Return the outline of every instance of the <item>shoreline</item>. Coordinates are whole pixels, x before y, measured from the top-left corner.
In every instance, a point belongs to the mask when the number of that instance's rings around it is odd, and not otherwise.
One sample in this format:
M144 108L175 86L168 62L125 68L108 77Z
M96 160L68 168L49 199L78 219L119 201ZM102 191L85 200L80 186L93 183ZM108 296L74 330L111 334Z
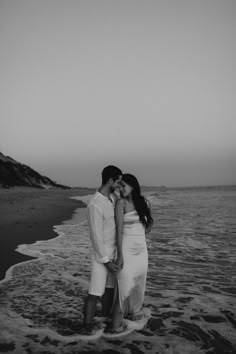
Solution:
M51 190L44 190L27 187L16 187L16 188L5 190L0 189L0 278L0 282L4 281L13 266L19 263L35 260L39 258L29 256L19 252L20 250L20 245L31 244L40 241L50 240L58 236L57 232L54 230L54 226L61 224L72 218L76 209L87 207L84 203L71 197L82 196L91 193L91 189L82 188L66 190L61 190L57 189Z
M143 331L135 331L122 342L111 341L101 336L97 341L85 341L79 337L79 329L82 325L84 302L89 284L90 266L89 248L90 248L88 223L84 220L86 209L78 207L69 219L53 227L58 236L44 241L38 240L33 244L25 245L26 254L39 256L32 261L17 264L9 274L10 279L1 282L0 311L0 350L11 353L59 353L96 352L98 345L101 351L130 352L130 348L136 352L155 352L166 353L172 351L183 354L217 352L232 353L235 347L235 290L231 279L234 275L232 266L234 261L232 250L235 245L235 220L234 216L235 192L229 204L228 192L204 195L200 192L198 200L194 191L189 199L188 193L177 195L175 192L171 194L155 195L159 203L154 202L153 215L155 219L154 227L147 240L149 248L149 263L145 293L144 306L151 310L152 315ZM86 203L91 190L82 196L75 192L71 195L53 196L55 209L55 200L59 205L66 198L80 200ZM41 195L42 208L52 209L52 196ZM209 213L198 214L201 207ZM209 219L213 222L209 227ZM219 210L219 197L221 202Z

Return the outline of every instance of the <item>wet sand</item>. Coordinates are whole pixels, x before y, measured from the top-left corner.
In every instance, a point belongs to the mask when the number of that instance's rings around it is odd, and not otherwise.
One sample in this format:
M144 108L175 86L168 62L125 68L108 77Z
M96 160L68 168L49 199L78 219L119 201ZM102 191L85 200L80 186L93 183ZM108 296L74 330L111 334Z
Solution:
M53 238L57 236L52 227L59 224L63 221L71 218L73 211L77 208L86 206L81 202L70 198L71 196L80 195L84 195L92 193L91 189L79 188L65 190L61 189L48 190L26 187L17 187L9 189L0 189L0 280L3 279L8 268L17 263L32 259L32 258L15 251L18 245L33 243L39 240L45 240Z
M55 204L60 208L69 195L73 196L86 195L68 201L76 204L76 211L66 221L53 224L55 237L50 239L45 235L44 241L21 244L17 249L23 254L35 257L33 261L19 263L7 272L7 278L0 283L0 351L15 354L46 353L51 354L94 353L133 354L236 354L236 295L235 276L236 246L235 239L236 227L235 218L236 190L227 191L221 190L195 190L190 191L168 191L149 193L149 200L152 205L154 224L152 231L147 237L149 260L144 306L151 310L151 317L144 329L136 331L124 337L112 340L102 337L89 341L82 339L78 332L82 325L84 300L88 289L90 273L90 248L89 231L85 216L85 208L78 208L80 198L85 204L91 191L69 191L55 192L55 201L52 193L36 191L35 198L44 200L44 206L50 209L56 209ZM18 203L21 207L25 205L18 190ZM27 193L23 195L27 200Z

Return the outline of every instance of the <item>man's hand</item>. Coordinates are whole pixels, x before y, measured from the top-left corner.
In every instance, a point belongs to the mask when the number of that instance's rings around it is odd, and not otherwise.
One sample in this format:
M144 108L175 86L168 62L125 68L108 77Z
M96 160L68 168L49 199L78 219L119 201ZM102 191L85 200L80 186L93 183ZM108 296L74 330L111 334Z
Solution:
M118 265L113 262L109 261L111 262L105 263L105 265L110 272L114 274L118 273L121 269L120 268Z

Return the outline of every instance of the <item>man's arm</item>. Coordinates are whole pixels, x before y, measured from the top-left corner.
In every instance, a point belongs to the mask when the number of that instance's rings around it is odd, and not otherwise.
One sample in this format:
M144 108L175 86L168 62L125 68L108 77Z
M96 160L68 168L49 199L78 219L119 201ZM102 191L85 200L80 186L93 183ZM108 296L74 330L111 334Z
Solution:
M92 246L95 256L98 262L102 263L106 263L109 262L109 259L106 253L106 252L103 239L103 215L99 208L93 205L90 205L87 210L88 223L90 228L90 234Z

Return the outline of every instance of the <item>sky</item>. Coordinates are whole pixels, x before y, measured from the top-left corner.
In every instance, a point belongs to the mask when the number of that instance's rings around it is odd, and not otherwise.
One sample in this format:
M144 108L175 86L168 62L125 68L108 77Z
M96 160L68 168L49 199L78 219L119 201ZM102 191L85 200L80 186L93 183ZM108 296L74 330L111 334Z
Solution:
M124 172L134 173L142 185L157 186L161 185L172 186L236 184L236 146L235 85L235 64L236 4L233 0L69 0L0 0L0 151L16 160L29 166L58 182L73 186L85 186L94 187L100 185L102 168L110 164L117 165Z

